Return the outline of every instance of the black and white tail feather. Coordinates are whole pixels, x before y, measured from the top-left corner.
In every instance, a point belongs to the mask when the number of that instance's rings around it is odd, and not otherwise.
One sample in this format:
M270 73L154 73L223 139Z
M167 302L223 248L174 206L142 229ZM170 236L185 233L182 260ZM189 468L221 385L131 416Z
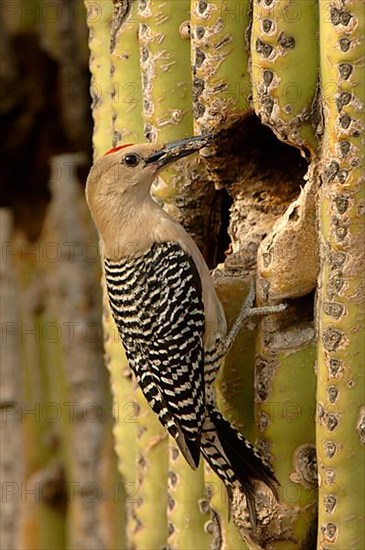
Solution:
M223 417L214 404L206 406L206 415L202 433L201 450L204 457L211 467L222 480L226 487L230 500L234 488L238 483L245 496L251 524L254 529L256 525L255 487L252 480L260 480L268 486L278 501L277 488L278 482L270 466L250 443L240 433L234 426Z

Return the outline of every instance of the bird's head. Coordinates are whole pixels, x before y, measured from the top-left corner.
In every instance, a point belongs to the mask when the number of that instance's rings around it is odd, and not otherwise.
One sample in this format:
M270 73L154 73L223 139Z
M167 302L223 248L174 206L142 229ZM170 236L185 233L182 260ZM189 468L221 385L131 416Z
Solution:
M161 145L145 143L136 145L124 145L113 148L96 161L91 169L87 180L86 191L87 200L91 211L98 203L110 200L116 200L128 202L132 198L148 196L153 181L161 169L171 163L197 151L209 143L209 138L202 136L197 136L183 139Z

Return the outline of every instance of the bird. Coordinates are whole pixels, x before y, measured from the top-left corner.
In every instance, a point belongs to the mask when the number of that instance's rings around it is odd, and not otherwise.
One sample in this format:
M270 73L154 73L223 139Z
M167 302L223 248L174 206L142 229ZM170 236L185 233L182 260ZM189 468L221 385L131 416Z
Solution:
M194 469L198 467L201 455L222 480L231 499L236 486L244 493L251 525L256 526L257 516L255 504L255 479L263 482L277 499L277 479L271 467L258 451L222 414L217 407L213 383L223 360L248 315L265 313L265 308L253 308L254 292L242 308L239 317L229 333L222 305L217 296L209 269L195 242L179 222L167 213L151 196L151 185L164 167L198 151L210 143L210 136L193 136L161 145L150 143L119 145L106 152L92 165L86 184L86 199L94 222L99 234L101 254L110 307L131 369L145 397L162 424L173 438L190 467Z

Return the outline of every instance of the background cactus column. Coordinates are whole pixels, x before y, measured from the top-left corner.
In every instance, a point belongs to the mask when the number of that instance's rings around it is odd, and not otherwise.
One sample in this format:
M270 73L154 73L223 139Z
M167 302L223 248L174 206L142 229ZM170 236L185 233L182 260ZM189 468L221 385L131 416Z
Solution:
M20 361L18 372L10 373L11 361L6 375L15 382L21 417L22 452L13 452L14 481L19 488L17 516L7 518L8 530L16 524L12 548L114 547L118 537L114 512L118 508L107 489L116 476L115 459L111 440L109 390L102 359L100 314L97 290L97 276L85 256L93 247L95 236L86 208L80 182L76 176L76 167L88 162L90 120L89 116L86 25L82 3L57 0L51 3L36 1L16 1L2 5L5 25L6 64L1 66L0 75L3 85L3 68L7 74L5 81L12 84L0 98L1 125L2 201L13 209L14 225L4 232L13 253L2 266L17 285L19 296L14 299L14 313L19 304L18 343L13 362ZM71 151L80 151L79 165ZM11 438L16 446L19 434L13 433ZM110 524L103 526L104 517L110 517Z
M105 528L103 521L107 514L119 519L122 508L110 488L118 479L115 456L110 435L112 425L111 404L108 375L102 360L101 343L100 302L95 292L99 273L98 257L94 231L76 174L77 165L85 161L84 155L63 154L52 158L51 186L52 200L47 213L42 235L43 249L49 251L43 259L42 268L46 289L43 339L45 339L43 353L47 367L43 375L47 385L50 404L57 403L63 413L58 423L53 425L51 415L48 437L57 451L58 458L48 463L49 470L54 469L59 477L59 491L67 491L67 527L65 531L65 545L71 548L85 545L95 550L101 547L111 548L120 535L119 522ZM53 262L55 248L59 253ZM61 492L59 508L62 508Z
M364 99L364 14L362 2L350 0L346 2L320 3L320 38L324 131L321 163L322 183L319 206L322 268L319 283L318 316L319 330L317 408L317 444L319 479L319 522L318 545L319 549L353 549L362 547L365 539L364 501L365 497L364 462L365 455L364 362L364 313L365 291L364 268L364 154L363 134L365 120Z
M0 231L2 254L2 260L0 268L1 285L0 294L0 314L2 330L2 341L0 351L0 404L2 412L0 438L1 452L0 471L2 487L2 511L0 517L0 526L3 549L9 549L16 548L18 544L19 523L21 505L19 495L20 486L19 481L22 477L25 463L22 441L22 422L21 381L20 323L20 317L18 297L19 290L16 278L16 273L11 257L15 247L10 243L13 224L13 217L10 209L1 208L0 213ZM20 457L17 461L16 457Z

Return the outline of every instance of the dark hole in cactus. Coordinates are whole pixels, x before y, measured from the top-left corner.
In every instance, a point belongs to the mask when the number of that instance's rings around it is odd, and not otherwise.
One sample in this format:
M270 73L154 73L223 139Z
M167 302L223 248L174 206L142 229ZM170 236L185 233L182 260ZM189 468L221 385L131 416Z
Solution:
M220 186L228 186L241 181L243 185L248 178L267 181L271 193L282 196L283 201L289 203L297 194L303 184L303 178L309 165L298 149L279 140L268 126L264 125L256 115L248 114L228 127L221 130L215 135L215 148L210 151L208 159L208 166ZM285 196L280 186L283 182L287 187Z
M277 316L277 322L279 326L279 329L283 330L288 327L298 326L298 328L303 327L307 327L314 322L315 289L305 295L297 298L286 300L285 301L288 307L284 314ZM300 331L298 333L298 338L301 338Z
M230 242L230 238L228 233L229 221L229 213L233 200L231 196L225 188L217 192L215 201L220 212L220 223L217 240L218 244L216 256L216 264L224 261L226 257L226 252L229 247Z
M253 268L256 263L257 248L261 240L271 228L273 219L281 215L287 207L299 194L305 183L303 178L309 165L298 149L279 140L268 126L263 125L257 116L248 114L229 126L218 131L215 137L214 145L207 150L206 156L208 171L217 188L225 188L234 200L234 207L231 209L232 201L223 201L225 211L222 215L221 229L218 258L223 260L229 239L223 237L222 232L237 223L243 225L247 219L247 229L240 237L241 250L235 253L235 265L229 265L233 268ZM231 263L232 255L226 260Z

